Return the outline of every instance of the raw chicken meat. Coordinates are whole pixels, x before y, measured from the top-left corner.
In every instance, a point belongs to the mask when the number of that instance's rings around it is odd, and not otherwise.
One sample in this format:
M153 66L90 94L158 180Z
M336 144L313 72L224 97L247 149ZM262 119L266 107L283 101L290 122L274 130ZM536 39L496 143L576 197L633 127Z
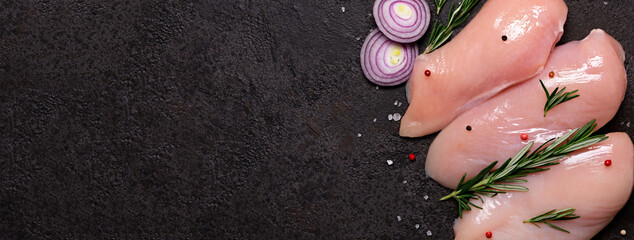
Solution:
M552 53L543 73L530 80L508 89L484 103L460 115L440 133L431 145L427 156L426 167L427 174L442 185L454 188L464 173L469 177L473 177L482 169L494 161L503 161L514 155L529 141L535 141L536 147L551 138L559 136L570 130L581 126L593 119L597 120L598 127L605 125L616 113L624 97L627 84L627 79L624 64L624 52L620 44L602 30L593 30L584 40L568 43L557 47ZM579 97L556 106L544 117L543 110L546 100L546 96L539 82L540 78L551 93L557 87L567 87L566 91L579 90ZM528 140L521 140L522 134L528 134ZM548 77L552 70L554 78Z
M444 46L429 54L420 55L416 60L412 74L406 88L410 105L401 122L400 135L407 137L419 137L439 131L461 112L484 101L509 86L528 79L540 73L554 45L561 37L568 9L562 0L489 0L463 30L452 40ZM430 71L430 76L425 75L426 70Z
M491 231L494 239L589 239L607 225L628 200L634 183L634 147L628 135L624 133L611 133L606 141L572 153L569 157L563 158L560 165L550 166L551 170L527 176L525 185L530 190L526 192L511 192L491 198L485 197L482 205L483 209L474 209L464 213L463 219L458 219L454 227L456 239L487 239L484 233ZM540 228L523 221L537 216L553 209L560 209L575 208L575 214L581 217L577 219L550 222L571 232L569 233L561 232L540 223ZM605 159L611 159L612 163L609 167L604 165Z

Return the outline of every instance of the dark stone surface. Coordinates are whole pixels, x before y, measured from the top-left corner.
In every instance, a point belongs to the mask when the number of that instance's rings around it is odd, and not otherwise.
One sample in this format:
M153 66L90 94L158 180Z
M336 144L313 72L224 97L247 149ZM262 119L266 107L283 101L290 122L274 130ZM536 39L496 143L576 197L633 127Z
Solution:
M359 52L363 39L375 25L371 16L372 1L295 1L285 0L267 1L234 0L198 2L164 1L7 1L0 3L0 202L0 239L87 239L91 238L124 239L152 238L175 239L378 239L451 239L456 203L436 201L449 191L424 176L423 165L427 149L434 136L417 139L399 138L397 122L387 121L387 114L404 112L407 106L393 106L394 101L405 102L403 86L377 89L364 78L359 65ZM626 126L634 113L632 60L634 32L631 27L634 8L633 1L571 1L563 42L583 38L593 28L604 28L626 48L629 89L619 113L602 131L625 131L634 136L634 128ZM625 239L617 234L622 228L634 235L634 199L596 239ZM413 162L405 160L411 151L419 157ZM394 159L394 165L387 167L386 159Z

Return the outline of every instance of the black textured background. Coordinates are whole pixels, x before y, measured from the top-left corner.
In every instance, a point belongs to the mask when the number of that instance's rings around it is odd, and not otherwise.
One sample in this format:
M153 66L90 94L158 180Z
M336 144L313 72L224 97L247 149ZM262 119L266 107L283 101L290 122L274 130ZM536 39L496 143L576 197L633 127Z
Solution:
M398 136L398 122L386 120L389 113L404 113L406 106L403 86L377 89L363 77L359 64L359 51L366 34L375 26L371 13L372 1L223 0L205 1L0 1L0 239L136 239L151 238L174 239L380 239L450 239L456 211L456 203L436 201L448 191L423 175L426 150L435 136L407 140ZM622 43L627 53L629 89L619 113L602 131L625 131L634 137L634 127L629 127L634 111L634 85L632 68L634 0L571 1L563 42L584 38L593 28L602 28ZM596 239L634 239L634 199ZM419 157L413 162L405 160L410 151ZM617 233L623 228L630 233L624 238ZM395 161L391 167L386 164L387 158ZM402 106L394 106L395 101L405 102Z

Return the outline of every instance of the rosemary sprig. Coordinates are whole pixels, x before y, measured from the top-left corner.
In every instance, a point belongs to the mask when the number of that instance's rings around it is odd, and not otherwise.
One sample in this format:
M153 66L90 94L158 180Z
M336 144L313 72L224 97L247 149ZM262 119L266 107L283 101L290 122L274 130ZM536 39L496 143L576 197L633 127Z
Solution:
M435 4L437 8L437 14L439 14L443 6L446 2L446 0L435 0Z
M572 95L578 92L578 90L576 90L569 92L565 92L566 88L567 87L563 87L560 91L559 87L555 88L552 93L553 94L549 94L549 92L540 78L540 83L546 95L547 99L547 101L544 107L544 117L546 117L547 111L548 111L558 105L565 102L580 96L578 94L574 95Z
M565 232L570 234L570 232L547 221L570 220L575 219L581 217L573 213L577 209L571 208L560 210L558 211L555 209L525 221L522 222L527 223L531 223L538 227L541 227L536 223L543 223L557 230Z
M447 25L439 24L437 20L434 24L428 45L425 50L423 54L427 54L433 51L438 48L448 40L451 36L453 32L453 29L465 21L470 16L469 12L480 0L464 0L454 9L453 2L451 6L449 18ZM446 0L436 1L437 7L440 1L443 5ZM438 12L440 11L440 7L438 7Z
M596 126L594 119L581 128L572 130L560 137L551 139L546 142L529 154L529 152L534 142L530 142L513 157L504 162L500 167L492 171L498 162L496 161L492 163L481 171L478 175L465 182L466 173L464 174L455 191L448 195L440 199L441 201L453 198L458 202L458 207L459 216L462 217L463 210L471 211L471 206L481 209L481 207L469 201L477 199L483 202L482 196L493 197L507 191L528 191L528 188L513 183L523 183L528 182L522 178L529 174L549 170L543 167L559 164L557 161L565 157L571 152L594 144L603 141L609 137L602 135L592 135Z

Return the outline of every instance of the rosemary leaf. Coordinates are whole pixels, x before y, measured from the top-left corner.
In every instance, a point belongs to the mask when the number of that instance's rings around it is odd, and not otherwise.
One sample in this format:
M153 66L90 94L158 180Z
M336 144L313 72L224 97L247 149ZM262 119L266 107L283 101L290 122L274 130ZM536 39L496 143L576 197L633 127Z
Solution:
M505 191L528 191L529 189L525 187L518 185L499 184L491 184L487 186L490 188Z
M541 79L540 78L540 83L546 95L547 100L545 105L544 108L544 117L546 117L548 111L558 105L578 97L581 95L575 94L579 91L577 90L572 91L568 92L565 92L566 88L567 87L565 87L560 90L559 91L559 87L555 88L553 92L551 93L548 91Z
M458 202L459 208L459 216L462 217L462 212L471 210L471 206L478 208L482 208L470 200L479 200L483 202L482 196L489 197L494 197L507 191L528 191L529 189L523 186L515 184L528 182L522 178L530 174L550 170L546 167L559 164L557 161L565 157L570 153L574 151L597 143L606 140L608 137L604 135L593 135L596 126L596 121L592 120L582 127L577 129L574 129L563 135L549 140L530 153L530 150L534 143L530 142L514 156L506 161L498 168L493 170L499 162L495 161L483 169L473 178L466 180L466 173L465 173L454 191L440 199L442 201L452 198ZM565 209L561 211L554 210L539 216L543 217L549 214L556 214L557 219L566 220L572 216L564 214L571 209Z
M468 19L471 10L480 0L463 0L458 6L454 8L453 2L450 8L450 13L449 18L447 24L439 24L437 20L434 24L428 44L423 54L427 54L430 53L438 48L443 44L451 37L454 28L458 26ZM441 8L445 4L446 0L435 0L437 8L437 13L439 13Z
M575 219L581 217L573 213L576 209L572 208L563 209L558 211L555 209L552 210L532 218L528 220L522 221L525 223L530 223L538 227L541 227L536 223L541 223L545 224L550 227L563 232L570 233L570 232L549 222L549 221L570 220Z
M437 14L439 14L443 6L446 2L446 0L435 0L435 4L437 9Z
M524 183L528 181L524 179L507 179L502 181L504 182L502 183Z

